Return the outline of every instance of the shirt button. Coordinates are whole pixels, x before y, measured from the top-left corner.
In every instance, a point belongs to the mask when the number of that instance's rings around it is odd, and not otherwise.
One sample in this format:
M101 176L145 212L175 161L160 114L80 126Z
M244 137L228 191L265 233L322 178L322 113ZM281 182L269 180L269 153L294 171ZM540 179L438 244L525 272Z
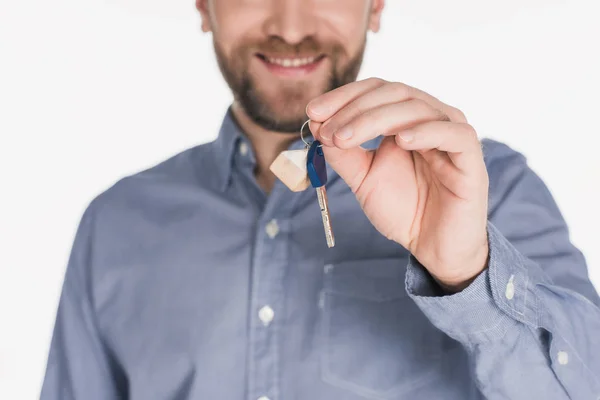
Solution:
M562 365L567 365L569 361L568 353L563 351L559 351L557 356L559 364Z
M515 289L513 281L514 281L514 275L511 275L508 283L506 287L505 296L508 300L512 300L514 297L515 293Z
M247 155L249 149L247 143L242 141L239 145L239 150L240 154L244 156Z
M279 233L279 227L277 221L274 219L267 224L266 228L266 232L268 236L272 239Z
M260 309L258 314L260 319L266 327L270 324L274 317L274 312L272 308L270 306L266 305Z

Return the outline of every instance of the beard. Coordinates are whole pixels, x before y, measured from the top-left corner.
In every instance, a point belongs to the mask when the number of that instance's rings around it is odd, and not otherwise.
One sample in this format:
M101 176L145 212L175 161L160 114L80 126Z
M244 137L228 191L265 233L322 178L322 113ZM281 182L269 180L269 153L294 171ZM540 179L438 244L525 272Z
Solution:
M218 42L214 40L215 53L220 70L233 94L234 98L253 122L266 130L287 133L298 133L300 127L306 120L305 107L312 98L307 98L310 87L310 82L290 82L282 86L277 94L278 99L272 99L262 90L262 86L251 75L249 71L249 63L256 54L307 54L326 54L329 58L331 67L327 74L326 80L314 97L355 81L359 73L363 58L366 44L366 34L362 44L355 56L347 57L342 45L335 44L322 44L309 37L297 45L291 46L278 37L271 37L262 43L243 43L232 50L231 56L227 57ZM349 60L342 65L342 58ZM278 112L276 107L287 112Z

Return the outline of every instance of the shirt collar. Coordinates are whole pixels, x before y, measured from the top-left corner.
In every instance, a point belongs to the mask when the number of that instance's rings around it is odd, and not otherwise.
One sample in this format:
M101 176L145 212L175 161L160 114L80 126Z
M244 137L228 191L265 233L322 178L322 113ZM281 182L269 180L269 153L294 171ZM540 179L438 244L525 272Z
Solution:
M239 142L243 135L241 129L235 120L232 113L231 107L229 107L222 122L218 135L214 143L213 153L219 184L220 191L225 191L230 179L233 161L233 155L239 146Z
M218 184L221 191L224 191L228 186L231 176L235 157L243 157L242 163L253 168L256 163L256 159L250 142L235 119L230 105L224 117L217 137L214 143L213 154L217 172ZM293 150L302 149L305 143L299 138L291 144L288 149Z
M218 184L221 191L225 191L229 183L231 176L234 160L236 153L246 153L239 156L245 157L248 164L254 166L256 161L250 142L238 124L234 117L230 106L227 110L221 125L218 136L215 141L213 154L217 172ZM370 149L377 148L382 137L378 137L363 144L363 147ZM289 146L288 150L296 150L301 149L305 146L302 140L299 138ZM333 171L328 172L333 173Z

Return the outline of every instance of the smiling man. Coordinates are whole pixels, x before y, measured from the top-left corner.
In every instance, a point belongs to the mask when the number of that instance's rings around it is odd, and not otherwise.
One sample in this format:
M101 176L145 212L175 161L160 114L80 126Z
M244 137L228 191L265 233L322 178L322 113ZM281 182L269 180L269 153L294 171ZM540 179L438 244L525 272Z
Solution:
M217 140L182 152L149 169L124 178L92 201L82 218L67 269L41 395L42 400L177 399L277 400L292 399L448 399L452 400L497 399L597 399L600 395L600 300L588 277L584 257L570 242L567 227L545 184L529 169L523 156L500 143L480 139L461 111L406 83L370 79L356 82L366 43L366 31L378 31L384 0L196 0L204 31L212 33L219 66L236 99L226 112ZM307 118L314 136L321 141L328 164L328 192L337 245L327 248L314 189L295 194L277 180L268 168L280 152L304 148L298 131Z

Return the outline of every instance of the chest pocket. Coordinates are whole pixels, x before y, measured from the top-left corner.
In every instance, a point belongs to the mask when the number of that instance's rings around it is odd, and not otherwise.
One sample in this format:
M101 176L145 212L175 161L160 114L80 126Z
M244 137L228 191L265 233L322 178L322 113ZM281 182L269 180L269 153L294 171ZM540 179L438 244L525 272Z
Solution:
M370 399L396 399L422 387L435 378L439 378L444 335L431 324L410 298L406 295L404 283L407 258L387 258L350 261L325 266L323 316L323 350L321 354L321 365L322 377L325 382L346 389Z

